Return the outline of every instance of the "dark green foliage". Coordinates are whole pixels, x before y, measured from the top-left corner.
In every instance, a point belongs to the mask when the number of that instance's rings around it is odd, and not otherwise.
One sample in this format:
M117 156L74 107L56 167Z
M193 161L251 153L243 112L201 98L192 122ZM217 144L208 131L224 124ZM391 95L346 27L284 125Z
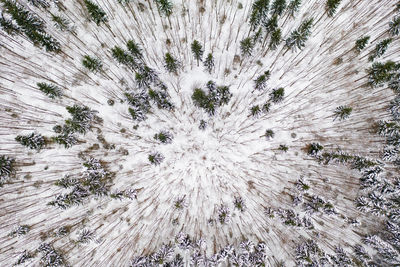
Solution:
M263 32L261 26L251 37L254 44L256 44L258 42L262 42L262 38Z
M134 58L135 58L142 61L143 59L143 55L142 50L139 44L138 44L132 40L129 40L126 45L128 50Z
M392 122L382 121L382 120L378 122L375 127L378 134L382 136L389 137L400 137L400 124L399 126L397 122Z
M390 81L394 78L396 73L400 68L400 64L396 64L396 63L392 61L388 61L385 63L374 63L370 69L368 69L369 79L369 83L372 87L376 87L381 86L385 83Z
M55 27L61 30L62 31L71 31L70 23L67 19L62 16L58 16L58 15L51 14L52 18L52 20L54 23Z
M163 160L164 160L164 156L161 154L157 152L153 153L152 153L148 156L148 160L149 160L151 164L156 165L160 165Z
M155 0L158 9L161 14L167 17L168 17L172 14L172 10L173 6L171 1L169 0Z
M275 134L273 130L271 129L267 129L264 135L267 139L270 139L274 138Z
M232 95L229 91L229 86L217 86L213 81L209 81L206 85L206 89L208 89L208 93L199 88L195 89L192 95L192 99L195 105L202 108L211 116L215 114L217 108L228 103Z
M15 170L14 169L15 159L7 156L5 155L0 155L0 187L6 182L8 181L10 177L14 174Z
M265 20L266 22L268 16L269 6L270 1L268 0L257 0L253 3L252 8L252 10L250 15L249 22L251 26L251 30L253 31L261 24L265 23Z
M204 120L200 120L199 127L200 130L205 130L207 126L207 122Z
M371 36L365 36L363 37L362 37L356 40L355 47L355 49L359 52L364 49L367 45L369 41L370 37Z
M36 7L43 8L49 8L50 6L50 4L46 1L48 0L29 0L27 1Z
M138 121L143 121L147 118L146 115L150 110L151 106L150 105L149 99L149 95L147 94L143 91L144 92L136 93L128 93L130 92L125 93L125 96L130 107L128 110L133 120Z
M244 211L246 207L243 198L239 196L235 196L233 203L235 208L242 212Z
M40 134L34 133L34 132L30 134L25 136L23 135L19 135L14 139L22 145L27 147L31 149L41 150L45 145L45 141L44 137Z
M137 85L139 89L148 88L150 87L150 84L155 82L159 80L158 75L154 70L146 65L143 65L135 74L135 80Z
M394 18L393 19L389 24L389 32L392 36L396 36L399 35L400 31L400 16L398 16Z
M262 111L260 107L257 105L253 106L250 109L250 115L257 118L258 117L259 117Z
M157 90L149 89L148 94L150 99L156 103L158 108L169 110L173 110L174 109L174 105L170 102L170 96L169 96L167 91L165 90Z
M191 45L191 50L195 59L197 60L197 65L199 65L199 61L202 61L202 58L204 51L201 44L196 40L194 40Z
M54 142L64 146L65 148L69 148L76 144L77 144L78 140L77 139L73 134L69 133L63 133L54 137L52 137L52 139Z
M83 134L85 134L90 128L92 123L95 119L95 115L97 112L90 109L90 107L77 105L75 104L76 105L66 107L67 111L72 115L72 119L67 119L65 122L64 132L76 133L77 132Z
M173 136L170 132L166 131L160 131L160 132L154 135L154 139L158 140L159 141L164 144L168 144L172 143Z
M56 181L55 184L57 186L59 186L63 188L69 188L75 186L79 184L79 180L77 179L69 178L69 176L66 176Z
M346 106L340 106L338 107L337 107L334 113L335 117L334 118L335 121L338 117L340 119L338 120L343 120L347 119L350 115L352 111L352 107Z
M389 38L382 41L377 44L375 50L372 51L370 56L369 57L369 61L373 61L377 58L381 57L386 51L389 45L393 40L394 39Z
M286 0L274 0L274 1L271 6L271 13L274 15L281 16L284 11L286 7Z
M266 102L262 107L262 111L265 113L268 113L269 112L271 107L271 103L270 102Z
M278 103L282 101L284 97L284 88L277 88L279 89L275 89L271 92L270 97L272 102L274 103Z
M338 7L341 2L341 0L327 0L326 7L327 12L328 16L333 16L336 12Z
M117 46L115 46L115 47L111 49L112 55L115 60L119 63L122 64L127 65L131 64L134 60L132 56L129 54L123 49Z
M278 149L284 152L287 152L289 148L285 145L281 144Z
M245 57L251 56L252 53L254 48L254 44L252 38L248 37L249 38L246 38L241 41L240 42L240 48L242 56Z
M269 47L271 50L275 50L281 41L282 37L281 29L279 28L278 28L272 33L269 45Z
M210 53L209 53L206 58L203 64L208 73L212 74L211 73L214 67L214 59L212 54Z
M3 5L4 11L2 12L8 13L17 24L19 26L17 27L13 24L11 20L0 19L0 23L2 27L7 32L14 34L18 31L24 33L35 45L39 45L45 48L49 52L59 52L61 47L60 43L55 39L49 35L45 32L45 25L43 21L33 13L25 9L25 7L21 5L14 1L8 0L0 0Z
M254 88L257 90L262 91L266 89L266 83L270 77L270 71L268 70L261 75L257 77L254 81L255 85Z
M313 156L317 156L318 154L324 147L318 143L312 143L307 146L307 154Z
M20 28L12 22L12 20L4 18L1 14L0 17L0 26L6 33L10 35L19 34L20 32Z
M97 72L101 70L102 68L102 63L100 59L96 57L88 56L90 55L85 55L82 60L82 63L84 67L93 72Z
M57 98L61 98L63 94L62 93L61 89L57 86L53 84L43 83L45 82L43 82L37 83L37 87L38 85L40 91L41 91L49 97L49 98L53 99Z
M84 0L87 10L91 18L98 26L102 23L106 23L108 20L107 16L103 9L91 1L89 0Z
M177 74L178 69L181 67L181 63L176 59L169 53L166 53L164 59L164 66L168 72Z
M296 49L296 47L301 50L304 46L305 48L305 43L308 39L311 34L311 28L313 24L313 18L304 21L299 27L299 28L292 32L288 38L286 40L286 46L290 49Z
M59 251L56 251L52 245L47 243L43 243L39 246L38 251L42 253L42 258L41 256L40 262L41 266L45 267L64 266L65 266L66 263L63 256L61 255Z
M277 15L273 15L270 19L268 19L264 25L265 29L268 33L272 33L273 32L277 29L278 25L278 17Z
M292 0L288 5L287 9L289 13L293 18L294 16L294 14L299 11L300 6L301 4L301 0Z

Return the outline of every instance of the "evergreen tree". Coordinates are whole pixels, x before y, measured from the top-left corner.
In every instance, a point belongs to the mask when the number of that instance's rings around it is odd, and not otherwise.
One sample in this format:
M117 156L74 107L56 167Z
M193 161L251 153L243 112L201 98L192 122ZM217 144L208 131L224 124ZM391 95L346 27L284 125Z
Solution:
M262 107L262 111L265 113L268 113L269 112L271 107L271 103L270 102L266 102Z
M355 47L355 49L359 52L364 49L367 45L369 41L370 37L371 36L365 36L363 37L362 37L356 40Z
M311 28L313 23L313 19L312 18L304 21L299 27L299 28L292 32L288 38L286 40L286 45L289 49L293 49L297 48L301 49L305 47L305 43L311 34Z
M312 143L307 146L307 154L313 156L317 156L318 154L324 147L318 143Z
M278 28L272 33L269 45L269 47L271 50L275 50L281 41L282 36L280 27Z
M12 20L4 18L4 16L2 15L0 15L0 26L7 34L12 35L19 34L21 31L19 27L12 22Z
M389 32L392 36L396 36L399 35L400 31L400 16L398 16L394 18L393 19L389 24Z
M252 38L249 37L244 39L240 42L240 48L242 56L245 57L251 56L252 52L253 52L254 44Z
M278 15L274 14L270 19L268 19L264 25L265 28L268 33L272 33L273 32L277 29L278 25Z
M91 18L98 26L102 23L106 23L108 20L107 16L104 10L100 7L94 3L90 0L84 0L87 10Z
M209 53L206 58L203 64L205 68L209 73L210 75L214 67L214 59L212 54L210 53Z
M301 4L301 0L291 0L291 1L288 5L287 9L290 15L290 16L294 17L295 13L298 12Z
M195 105L202 108L212 117L215 113L217 108L228 103L232 95L229 90L229 86L217 86L213 81L209 81L206 85L208 91L207 93L199 88L195 89L192 95L192 99Z
M137 43L132 40L129 40L127 43L127 47L129 52L130 52L133 57L141 61L143 61L143 55L141 47Z
M157 104L158 108L169 110L173 110L174 109L174 105L170 102L170 97L167 92L166 90L162 90L156 91L158 90L149 89L148 96L149 94L149 98Z
M277 88L279 89L275 89L271 92L270 97L272 102L274 103L278 103L282 101L284 97L284 88Z
M100 59L96 57L88 56L90 55L85 55L82 60L82 63L85 68L86 68L90 71L95 72L101 71L102 67L102 63Z
M45 94L52 99L59 98L61 98L63 94L62 95L62 90L57 86L53 84L43 83L45 82L41 82L37 83L37 85L40 91L41 91Z
M267 129L264 135L267 139L270 139L274 138L275 134L273 130L271 129Z
M271 12L272 14L277 16L281 16L284 11L286 7L286 0L274 0L274 1L271 6Z
M155 0L158 9L161 14L167 17L168 17L172 14L172 10L173 6L171 1L169 0Z
M258 118L260 115L262 110L261 109L259 106L260 105L255 105L251 107L250 110L250 115L253 117Z
M249 22L251 26L251 30L253 31L261 24L265 23L266 19L267 20L269 8L270 0L257 0L253 3L252 8L252 10L250 15Z
M157 152L153 153L152 153L148 156L148 160L149 160L151 164L156 165L160 165L163 160L164 160L164 156L161 154Z
M21 135L19 135L14 139L18 142L24 146L25 146L31 149L41 150L45 145L45 141L44 137L40 134L34 133L34 132L30 134L25 136Z
M200 120L199 127L200 130L205 130L207 126L207 122L204 120Z
M392 61L388 61L385 63L374 63L370 69L368 69L369 79L369 83L372 87L376 87L380 86L385 83L390 81L394 78L396 73L400 68L400 64L396 64L396 63Z
M146 115L150 110L151 106L150 105L149 99L149 95L143 91L139 93L128 93L130 92L125 93L125 95L130 106L131 106L128 110L130 114L132 117L132 119L138 121L138 122L143 121L147 118Z
M373 61L377 58L381 57L386 51L389 45L393 40L392 38L387 38L389 39L385 39L377 44L375 50L371 52L371 54L369 57L369 61Z
M278 149L286 153L288 150L289 149L288 146L281 144Z
M352 107L346 106L340 106L338 107L337 107L334 113L335 117L334 118L335 121L338 117L340 119L338 120L343 120L347 119L350 115L352 111Z
M134 60L132 56L128 54L125 50L117 46L115 46L115 47L111 49L112 55L113 58L119 63L125 65L131 65Z
M191 45L191 50L195 59L197 60L197 66L199 66L199 61L202 61L202 58L204 51L201 44L196 40L194 40Z
M65 148L69 148L76 144L77 144L78 141L76 137L71 133L63 133L54 137L52 137L52 139L54 142L64 146Z
M72 31L72 29L70 25L70 21L68 21L65 17L52 14L51 13L52 19L52 20L54 23L55 27L62 31Z
M268 70L261 75L257 77L254 81L255 85L255 89L261 91L265 90L266 88L266 83L270 77L270 71Z
M166 53L164 59L164 66L168 72L177 74L178 69L181 67L181 63L176 59L169 53Z
M50 4L45 0L29 0L27 1L36 7L43 8L49 8L50 6Z
M154 135L154 139L155 139L159 141L163 144L168 144L172 143L173 136L170 132L166 131L160 131L160 132Z
M0 187L3 186L4 183L8 181L11 176L13 175L14 171L14 169L15 159L7 156L5 155L0 155Z
M343 0L327 0L326 7L327 12L328 16L332 16L336 13L337 9L340 4L340 2Z

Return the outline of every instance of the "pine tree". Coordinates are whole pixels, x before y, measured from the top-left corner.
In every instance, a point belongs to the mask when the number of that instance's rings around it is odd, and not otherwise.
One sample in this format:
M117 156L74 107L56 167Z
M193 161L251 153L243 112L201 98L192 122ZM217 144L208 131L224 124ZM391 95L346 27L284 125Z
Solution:
M153 153L152 153L148 156L148 160L149 160L151 164L156 165L160 165L163 160L164 160L164 156L161 154L157 152Z
M278 103L282 101L284 97L284 88L277 88L279 89L275 89L271 92L270 97L272 102L274 103Z
M68 21L65 17L52 14L51 13L52 19L52 20L54 23L55 27L61 30L62 31L72 31L72 27L70 25L70 21Z
M389 109L391 113L394 120L400 120L400 96L397 96L395 99L390 102L390 107Z
M50 98L53 99L57 98L61 98L63 94L62 95L62 90L57 86L53 84L43 83L45 82L40 82L36 84L41 92L42 91L45 94Z
M5 155L0 155L0 187L3 186L4 183L7 182L14 173L15 171L14 169L15 159L7 156Z
M326 7L327 12L328 16L331 16L332 17L336 12L339 5L342 0L327 0Z
M52 139L54 142L64 146L65 148L69 148L76 144L77 144L78 141L76 137L71 133L63 133L54 137L52 137Z
M367 45L369 41L370 37L371 36L365 36L363 37L362 37L356 40L355 47L355 49L359 52L364 49Z
M249 37L244 39L240 42L240 48L242 56L245 57L251 56L252 52L253 52L254 44L252 38Z
M335 121L337 117L339 120L343 120L347 119L350 115L352 111L352 107L346 106L341 106L337 107L334 113L335 117L334 118Z
M272 33L273 32L277 29L278 25L278 15L274 14L270 19L268 19L264 25L265 29L268 33Z
M377 58L381 57L386 51L389 45L393 40L392 38L387 38L389 39L385 39L377 44L375 50L372 51L370 56L369 57L369 61L373 61Z
M19 27L12 22L12 20L4 18L1 14L0 17L0 26L7 34L12 35L19 34L21 31Z
M108 20L107 16L104 10L100 7L94 3L90 0L84 0L87 10L91 18L98 26L102 23L106 23Z
M275 50L281 41L282 36L280 27L278 28L272 33L269 45L269 47L271 50Z
M299 49L303 49L301 48L305 47L305 43L308 39L311 34L311 29L313 22L313 18L305 20L302 24L301 24L297 30L293 31L290 35L286 40L286 46L290 49L295 49L296 47Z
M266 89L266 83L270 77L270 71L266 71L261 75L259 76L254 80L255 86L254 88L257 90L262 91Z
M274 0L273 4L271 6L271 12L272 14L277 16L281 16L284 11L286 7L286 0Z
M295 13L298 12L301 4L301 0L292 0L288 5L287 9L290 15L290 16L294 17Z
M196 40L194 40L191 45L191 50L195 59L197 60L197 66L199 66L199 61L202 61L202 58L204 51L201 44Z
M177 74L178 69L181 67L181 63L176 59L169 53L166 53L164 59L164 66L168 72Z
M127 43L127 47L129 52L130 52L133 57L141 61L143 61L143 55L141 47L137 43L132 40L129 40Z
M166 90L158 90L149 89L148 94L150 99L155 102L160 109L172 110L174 109L174 105L170 102L170 97L167 92Z
M115 47L111 49L112 55L113 58L119 63L125 65L131 66L131 65L134 60L132 56L128 54L125 50L117 46L115 46Z
M24 146L25 146L31 149L41 150L45 145L45 141L44 137L40 134L34 133L34 132L30 134L25 136L21 135L19 135L14 139L18 142Z
M307 154L313 156L317 156L318 154L324 147L318 143L312 143L307 146Z
M271 129L267 129L264 135L267 139L270 139L274 138L275 134L273 130Z
M370 69L368 69L369 78L369 82L368 82L372 87L376 87L380 86L385 83L390 81L395 77L396 73L400 68L400 64L396 64L396 63L392 61L388 61L385 63L374 63Z
M155 0L156 3L159 11L161 14L167 17L168 17L172 14L172 10L173 6L171 1L167 0Z
M163 144L168 144L172 143L173 136L170 132L166 131L160 131L160 132L154 135L154 139L155 139L159 141Z
M210 53L209 53L206 58L203 64L205 68L209 73L210 75L214 67L214 59L212 54Z
M253 31L261 24L265 23L265 20L266 22L268 16L269 6L270 1L268 0L257 0L253 3L252 7L251 16L250 14L249 22L251 26L251 30Z
M36 7L43 8L49 8L50 6L50 4L45 0L29 0L27 1Z
M251 107L250 110L250 115L255 118L258 118L260 115L262 111L260 107L258 106L260 105L255 105Z
M204 120L200 120L199 127L200 130L205 130L207 126L207 122Z
M286 153L288 150L289 149L288 146L281 144L278 149Z
M83 66L87 68L89 71L96 72L101 71L102 67L102 63L100 59L96 57L88 56L90 55L85 55L82 60L82 62Z
M393 19L389 24L389 32L392 36L396 36L399 35L400 31L400 16L398 16L394 18Z

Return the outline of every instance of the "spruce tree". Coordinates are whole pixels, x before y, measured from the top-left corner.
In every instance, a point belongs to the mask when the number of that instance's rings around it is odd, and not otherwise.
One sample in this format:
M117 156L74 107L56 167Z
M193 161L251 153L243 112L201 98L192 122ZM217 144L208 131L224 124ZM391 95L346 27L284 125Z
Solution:
M265 71L262 75L258 76L254 81L255 85L254 88L257 90L262 91L266 89L266 83L270 77L270 71Z
M286 7L286 0L274 0L274 1L271 6L271 12L272 14L277 16L281 16L284 11Z
M91 19L99 26L102 23L106 23L108 20L107 16L104 10L96 4L90 0L84 0L85 5L89 14Z
M90 71L95 72L101 71L102 67L102 63L100 59L99 58L87 55L85 55L82 60L82 65Z
M167 17L168 17L172 14L172 10L173 6L171 1L169 0L155 0L158 9L161 14Z
M365 37L360 37L360 38L356 40L355 45L355 49L359 52L364 49L367 45L369 41L370 37L371 36L363 36Z
M301 4L301 0L292 0L288 5L287 9L290 15L290 16L294 17L295 13L298 12Z
M396 73L400 68L400 64L396 64L396 63L392 61L388 61L385 63L374 63L371 68L368 69L369 79L368 83L373 87L376 87L381 86L385 83L390 81L395 77Z
M111 49L112 55L113 58L120 64L126 65L130 66L134 60L132 56L133 55L128 54L125 50L117 46L116 46Z
M292 32L288 38L286 40L286 46L290 49L295 49L296 47L299 49L303 49L301 48L305 47L305 43L308 39L311 34L311 28L313 24L313 18L304 21L299 27L299 28Z
M327 0L326 4L326 8L328 16L333 16L336 12L338 7L342 0Z
M240 42L240 48L242 56L245 57L251 56L252 52L253 52L254 44L252 38L249 37L244 39Z
M68 21L65 17L52 14L51 13L52 20L54 23L55 27L62 31L71 31L72 29L70 25L70 21Z
M250 115L253 117L258 118L260 115L262 111L260 107L258 106L260 105L255 105L251 107L250 110Z
M393 40L392 38L388 38L383 40L377 44L375 49L371 52L371 54L368 59L370 60L368 61L373 61L377 58L381 57L386 51L389 45Z
M284 97L284 88L277 88L279 89L274 89L270 94L271 101L274 103L278 103L282 101Z
M340 119L338 120L343 120L347 119L350 115L352 111L352 107L346 106L340 106L338 107L337 107L334 113L335 117L334 118L335 121L338 117Z
M180 62L176 59L169 53L166 53L164 59L164 66L168 72L177 74L178 70L181 66Z
M323 148L323 146L318 143L312 143L307 146L307 154L312 156L316 156Z
M396 16L389 24L389 32L392 36L396 36L399 35L400 31L400 16Z
M278 28L272 33L270 40L269 47L271 50L275 50L281 41L282 35L281 30L282 29Z
M212 54L210 53L209 53L204 61L203 65L204 65L205 68L210 75L214 67L214 59Z
M0 15L0 26L7 34L12 35L19 34L21 31L19 27L12 22L12 20L4 18L4 16L2 15Z
M22 145L27 147L31 149L41 150L45 145L45 141L44 137L40 134L34 133L33 131L33 133L23 136L25 135L19 135L14 139Z
M264 135L267 139L270 139L274 138L275 134L273 130L271 129L267 129Z
M14 169L15 159L7 156L5 155L0 155L0 187L3 186L4 183L8 181L15 171Z
M251 26L251 30L253 31L261 24L265 23L266 19L267 20L269 8L270 0L257 0L253 3L252 8L252 10L250 15L249 22Z
M269 33L271 33L275 31L277 29L278 25L278 17L275 13L271 18L267 20L264 26L266 31Z
M158 140L159 141L163 144L168 144L172 143L173 135L169 132L164 130L154 135L154 139Z
M40 82L36 84L41 92L42 91L45 94L50 98L53 99L57 98L61 98L63 94L62 95L62 90L57 86L53 84L43 83L45 82Z
M202 58L204 51L201 44L196 40L194 40L191 45L191 50L195 59L197 60L197 66L199 66L199 61L202 61Z
M142 50L139 44L138 44L132 40L129 40L126 45L128 49L132 56L138 60L142 61L143 59L143 55Z
M50 7L50 4L46 1L48 0L29 0L27 1L36 7L42 8L46 8L45 9Z
M156 165L160 165L163 160L164 160L164 156L161 154L157 152L153 153L152 153L148 156L148 160L149 160L151 164Z

